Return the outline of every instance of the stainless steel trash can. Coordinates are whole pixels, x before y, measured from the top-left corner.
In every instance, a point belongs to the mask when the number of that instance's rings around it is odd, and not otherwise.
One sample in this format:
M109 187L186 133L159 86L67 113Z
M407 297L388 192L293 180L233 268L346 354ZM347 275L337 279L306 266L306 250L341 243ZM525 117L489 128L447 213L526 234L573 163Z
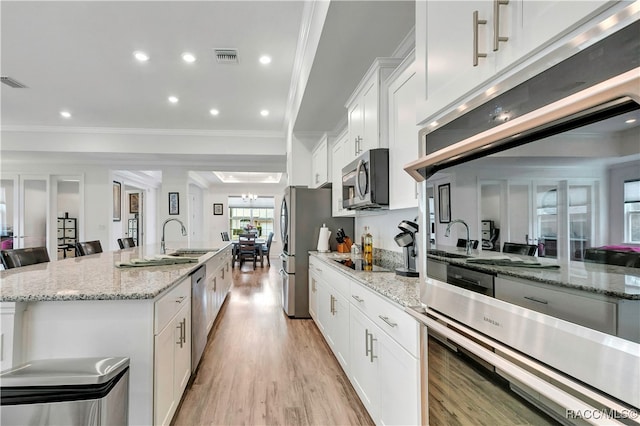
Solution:
M76 358L41 360L31 361L0 373L0 393L1 399L0 422L3 426L16 425L74 425L128 425L129 358L101 357L103 358Z

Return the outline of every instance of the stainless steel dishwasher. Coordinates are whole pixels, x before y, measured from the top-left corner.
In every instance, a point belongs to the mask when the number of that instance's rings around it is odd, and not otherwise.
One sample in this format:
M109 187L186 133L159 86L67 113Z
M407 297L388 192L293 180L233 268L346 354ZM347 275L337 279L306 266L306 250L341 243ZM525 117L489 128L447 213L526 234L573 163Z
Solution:
M197 368L207 343L206 315L207 309L207 298L206 269L204 264L191 274L192 294L192 309L191 313L192 319L191 324L192 336L192 353L191 360L192 372L195 372Z

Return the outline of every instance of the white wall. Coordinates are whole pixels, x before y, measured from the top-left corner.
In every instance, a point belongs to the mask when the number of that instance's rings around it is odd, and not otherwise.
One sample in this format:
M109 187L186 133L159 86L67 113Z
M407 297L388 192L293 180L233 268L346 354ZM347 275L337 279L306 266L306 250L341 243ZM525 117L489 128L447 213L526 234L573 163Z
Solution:
M80 183L77 181L71 181L59 180L57 184L57 217L64 217L66 212L70 218L78 218L80 209Z
M275 184L228 184L212 185L208 188L208 192L205 196L204 217L204 222L205 230L208 230L208 236L211 241L221 241L221 237L220 233L224 231L229 231L229 223L228 196L239 196L244 193L249 193L256 194L260 197L274 197L274 238L272 243L270 256L272 259L278 256L282 250L279 222L280 208L286 182ZM213 215L213 203L219 203L223 204L223 215Z
M387 210L376 213L359 213L355 220L355 236L350 236L355 243L360 244L362 235L364 232L364 227L369 226L370 232L373 237L373 247L397 252L402 252L402 248L398 246L394 239L397 234L403 232L396 226L403 220L408 220L417 223L416 217L419 213L418 208L407 208L409 209L391 210Z

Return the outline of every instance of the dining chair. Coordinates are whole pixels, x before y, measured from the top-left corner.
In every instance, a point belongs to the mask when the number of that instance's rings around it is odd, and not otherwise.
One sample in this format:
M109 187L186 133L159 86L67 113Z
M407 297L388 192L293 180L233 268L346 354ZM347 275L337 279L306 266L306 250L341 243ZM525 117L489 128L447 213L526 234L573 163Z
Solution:
M237 257L239 261L239 267L242 268L243 262L253 260L253 268L255 271L257 260L257 252L258 248L256 247L255 238L255 234L241 234L239 237L238 248L237 253Z
M230 239L229 235L227 231L222 231L221 234L222 241L230 241Z
M120 248L121 249L133 247L136 247L134 239L131 237L126 237L124 238L118 238L117 241Z
M274 233L270 232L267 239L266 243L262 245L262 255L266 257L268 265L269 267L270 265L270 259L269 257L271 244L273 239Z
M4 268L9 269L31 265L36 264L49 262L50 260L46 247L31 247L33 248L13 249L1 250L0 255Z
M99 239L94 241L82 242L78 242L76 245L76 250L77 256L82 256L100 253L104 252L103 251Z
M518 243L505 242L503 246L502 253L508 253L517 254L531 256L535 256L537 249L537 245L522 244Z

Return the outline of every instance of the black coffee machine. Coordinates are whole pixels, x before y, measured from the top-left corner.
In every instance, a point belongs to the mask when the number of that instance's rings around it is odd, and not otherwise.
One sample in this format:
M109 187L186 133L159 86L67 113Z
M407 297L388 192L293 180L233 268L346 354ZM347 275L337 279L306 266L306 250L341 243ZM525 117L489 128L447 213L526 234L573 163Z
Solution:
M403 257L404 263L403 267L396 268L396 274L401 276L414 277L418 277L419 273L416 269L416 261L417 253L415 245L416 238L415 234L418 233L418 223L404 220L398 226L398 228L403 231L395 236L394 239L399 246L403 248Z

